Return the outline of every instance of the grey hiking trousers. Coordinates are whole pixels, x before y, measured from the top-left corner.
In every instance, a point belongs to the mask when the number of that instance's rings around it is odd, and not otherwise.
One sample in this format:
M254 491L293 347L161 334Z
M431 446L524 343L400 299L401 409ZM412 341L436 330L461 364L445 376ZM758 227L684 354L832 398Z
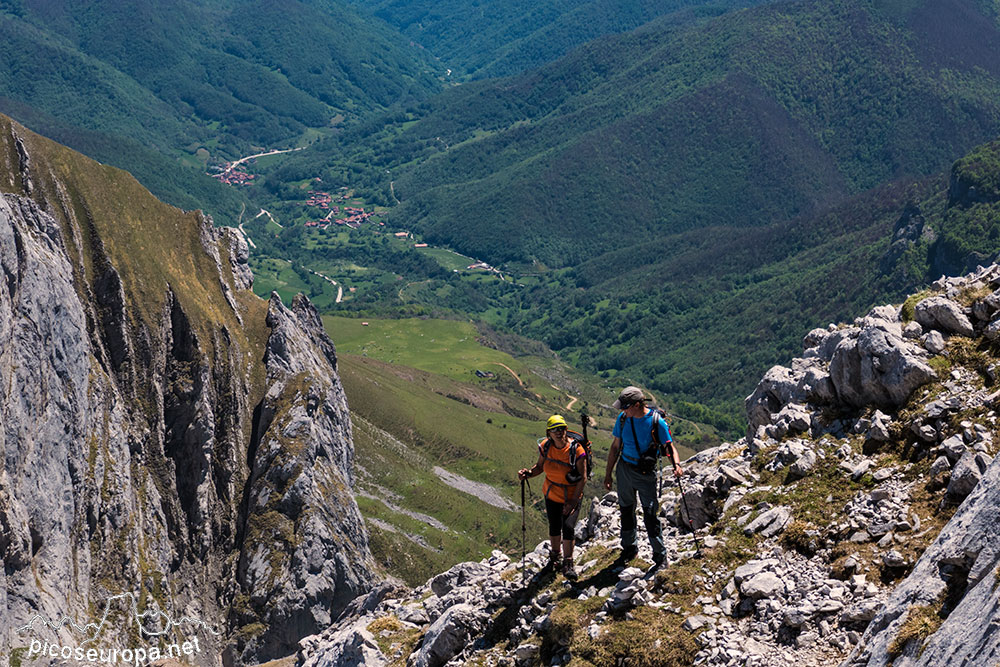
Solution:
M662 535L662 530L658 514L659 508L657 493L656 473L645 475L639 473L634 466L621 458L616 467L617 490L621 514L621 545L624 551L635 545L637 536L636 513L636 495L641 505L646 531L654 556L665 556L666 550Z

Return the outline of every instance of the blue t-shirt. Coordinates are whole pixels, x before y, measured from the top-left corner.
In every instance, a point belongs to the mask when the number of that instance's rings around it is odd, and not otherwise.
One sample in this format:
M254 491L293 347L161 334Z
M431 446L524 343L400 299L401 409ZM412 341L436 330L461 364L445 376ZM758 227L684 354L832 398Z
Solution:
M669 427L663 419L659 417L651 410L647 408L646 414L640 418L631 418L623 417L624 412L619 414L613 430L613 436L622 439L622 448L621 455L625 460L633 465L637 464L641 453L645 452L653 445L652 435L653 419L656 417L659 437L661 443L673 442ZM635 436L639 438L638 448L629 422L632 421L635 428Z

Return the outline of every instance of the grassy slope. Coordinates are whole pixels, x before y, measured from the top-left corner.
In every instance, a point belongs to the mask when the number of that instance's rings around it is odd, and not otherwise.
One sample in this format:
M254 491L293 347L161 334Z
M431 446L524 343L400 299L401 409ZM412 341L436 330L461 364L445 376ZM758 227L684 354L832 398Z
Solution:
M121 277L130 315L136 318L135 324L154 330L158 329L168 285L174 292L204 345L211 346L214 336L223 325L242 343L248 367L262 357L266 331L263 326L266 303L249 292L236 294L242 306L248 309L248 327L241 325L221 293L216 266L199 242L200 223L198 213L182 211L157 200L129 174L113 167L100 165L82 155L31 132L0 115L0 132L8 165L18 163L11 132L23 139L29 154L35 190L33 194L68 229L72 219L85 236L76 250L83 256L85 273L77 278L87 283L95 281L95 243L102 243L110 261ZM20 182L12 181L2 186L5 192L20 192Z
M452 390L451 383L440 384L440 378L417 372L400 374L397 368L376 361L340 353L340 372L352 411L360 489L367 493L390 501L391 505L372 499L358 499L372 537L373 552L388 570L414 584L457 561L481 557L493 547L515 552L520 539L520 513L498 508L445 484L432 470L438 465L474 481L490 484L511 502L520 502L515 470L531 463L534 441L532 423L507 416L487 425L483 412L435 392ZM537 540L545 533L539 512L529 508L530 536ZM432 517L448 528L443 531L393 508L397 506ZM420 536L428 544L427 548L374 522L373 518L388 523L403 533Z
M542 397L531 401L539 405L557 405L566 402L566 393L555 389L547 382L530 372L526 364L503 352L480 345L480 333L469 323L443 320L368 320L327 317L325 321L328 330L335 333L339 349L438 374L460 382L469 382L475 379L475 369L506 376L507 372L517 376L524 385L522 396L530 400L536 396Z

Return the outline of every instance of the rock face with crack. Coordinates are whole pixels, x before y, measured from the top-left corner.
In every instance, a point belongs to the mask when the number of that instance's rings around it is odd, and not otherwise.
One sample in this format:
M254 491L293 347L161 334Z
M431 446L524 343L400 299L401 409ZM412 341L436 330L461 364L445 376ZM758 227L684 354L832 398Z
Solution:
M894 590L873 620L847 664L872 666L894 664L930 666L948 664L992 664L1000 654L1000 638L995 631L996 610L999 603L997 567L1000 562L1000 540L995 529L1000 516L1000 466L991 463L982 479L945 528L917 562L911 575ZM930 637L921 636L894 648L894 642L909 617L918 613L923 608L945 611L948 616Z
M202 660L261 661L293 652L298 639L326 627L354 597L370 588L375 577L362 521L352 496L353 443L345 398L337 375L336 354L311 305L300 297L289 310L275 297L268 303L252 295L245 243L237 233L213 228L209 218L160 204L127 174L98 164L47 141L0 116L0 518L0 634L10 647L29 644L15 630L35 616L97 622L89 616L107 599L124 591L141 591L173 617L197 617L218 632L202 637ZM76 644L71 628L45 638Z

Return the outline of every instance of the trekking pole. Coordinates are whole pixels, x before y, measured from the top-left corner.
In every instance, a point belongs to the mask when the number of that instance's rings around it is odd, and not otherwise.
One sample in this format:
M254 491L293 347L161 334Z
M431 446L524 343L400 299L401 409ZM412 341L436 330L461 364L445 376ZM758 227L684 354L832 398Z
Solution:
M697 537L690 511L687 503L680 476L676 477L684 509L687 515L689 527L692 531L692 536L694 540L696 548L695 558L699 559L703 557ZM677 466L673 457L673 449L672 445L668 445L667 451L673 467Z
M522 519L522 589L525 585L526 571L525 567L526 551L526 534L525 511L525 506L526 502L525 495L525 488L527 483L527 479L521 479L521 497Z

